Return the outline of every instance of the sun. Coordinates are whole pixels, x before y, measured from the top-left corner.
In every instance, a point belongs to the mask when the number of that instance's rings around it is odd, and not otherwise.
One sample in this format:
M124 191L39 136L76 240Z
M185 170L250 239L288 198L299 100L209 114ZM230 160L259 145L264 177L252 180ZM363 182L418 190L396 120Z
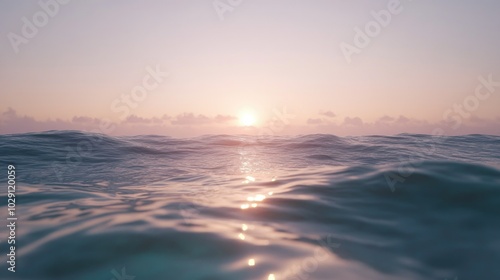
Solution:
M255 125L256 121L256 117L253 114L249 113L242 113L239 120L240 121L240 125L245 126L251 126Z

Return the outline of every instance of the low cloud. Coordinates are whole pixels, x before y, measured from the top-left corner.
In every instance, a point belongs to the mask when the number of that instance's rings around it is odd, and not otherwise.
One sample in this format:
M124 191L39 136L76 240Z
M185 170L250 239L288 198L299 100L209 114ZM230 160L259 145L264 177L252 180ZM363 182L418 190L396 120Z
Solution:
M225 123L236 120L237 118L235 116L225 115L217 115L214 119L215 122L218 123Z
M433 123L404 116L393 117L389 116L384 116L373 122L366 122L356 117L345 117L342 121L334 122L328 118L308 118L303 125L287 125L286 134L327 133L338 135L366 135L370 134L387 135L402 133L413 133L432 134L435 129L442 129L445 135L473 134L471 133L500 135L500 117L493 119L485 119L474 116L464 120L458 128L454 122L441 121ZM143 117L136 115L130 115L122 121L111 125L115 128L106 133L119 135L157 134L186 137L204 134L215 134L248 133L248 131L236 126L234 122L237 118L230 115L218 115L211 117L202 114L184 113L173 117L166 115L159 117ZM11 107L0 113L0 133L4 134L32 132L54 130L69 130L92 131L98 130L102 124L106 123L105 119L94 118L85 116L76 116L68 120L55 119L37 120L31 116L21 114Z
M174 125L203 125L211 123L212 121L210 118L204 115L198 114L200 115L196 115L192 113L183 113L185 114L178 115L171 123Z
M201 114L196 115L192 113L184 113L175 117L171 122L174 125L178 125L193 126L197 125L220 124L227 123L237 119L236 117L228 115L218 115L212 118Z
M157 118L156 117L152 118L145 118L134 115L130 115L122 122L126 123L135 124L159 124L163 123L163 119Z
M38 131L59 130L68 130L81 129L81 125L72 125L76 124L69 121L65 121L58 119L54 120L38 121L34 118L30 116L24 115L19 115L15 109L9 107L6 111L1 114L0 123L0 133L4 134L17 133L21 133Z
M72 118L72 122L75 123L82 123L87 124L94 123L98 124L100 121L99 119L95 118L86 117L82 116L76 116Z
M406 123L410 122L410 119L406 117L402 116L400 116L396 121L396 123L402 124L406 124Z
M335 118L336 116L336 114L331 111L327 111L325 112L320 112L319 114L326 117L331 118Z
M361 126L363 125L363 122L361 118L357 117L352 117L354 118L348 117L347 116L344 120L344 125Z
M310 118L307 120L307 124L312 125L318 125L324 123L322 119L318 118Z
M390 123L394 121L396 119L392 117L385 115L387 116L384 116L380 118L379 118L377 122L384 123Z
M17 113L13 108L9 107L6 111L2 113L2 117L6 119L12 119L17 117Z

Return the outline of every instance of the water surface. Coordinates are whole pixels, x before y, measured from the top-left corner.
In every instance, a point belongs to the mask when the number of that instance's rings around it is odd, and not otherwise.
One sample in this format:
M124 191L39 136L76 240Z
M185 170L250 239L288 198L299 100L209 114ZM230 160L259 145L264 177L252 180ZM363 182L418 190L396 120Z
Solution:
M500 279L500 222L500 137L483 135L444 137L405 134L393 136L339 137L331 135L310 135L294 137L267 137L222 135L183 139L155 136L114 137L70 131L53 131L42 133L0 135L0 161L6 170L8 164L15 164L18 176L17 200L18 216L18 260L15 274L8 272L3 264L0 276L5 279L168 279L406 279ZM0 199L1 220L6 219L7 199ZM6 198L6 187L2 187L0 194ZM2 248L2 264L7 259Z

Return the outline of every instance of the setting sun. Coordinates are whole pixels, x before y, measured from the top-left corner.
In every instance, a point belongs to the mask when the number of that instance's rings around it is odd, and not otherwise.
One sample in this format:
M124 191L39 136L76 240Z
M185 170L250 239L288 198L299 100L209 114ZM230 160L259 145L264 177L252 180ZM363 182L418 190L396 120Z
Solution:
M255 125L256 121L256 119L254 115L249 113L245 113L240 116L240 125L245 126L251 126Z

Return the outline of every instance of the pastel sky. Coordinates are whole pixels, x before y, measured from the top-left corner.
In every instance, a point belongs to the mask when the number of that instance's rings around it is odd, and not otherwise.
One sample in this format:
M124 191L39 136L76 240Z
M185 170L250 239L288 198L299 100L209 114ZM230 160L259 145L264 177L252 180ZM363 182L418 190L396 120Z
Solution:
M448 134L484 133L500 135L500 0L469 1L463 0L357 0L353 1L319 0L202 0L196 1L132 0L64 0L18 1L0 0L0 133L14 133L60 129L95 130L112 134L161 134L181 137L220 133L259 133L288 134L329 133L341 135L416 133L432 134L437 128Z

